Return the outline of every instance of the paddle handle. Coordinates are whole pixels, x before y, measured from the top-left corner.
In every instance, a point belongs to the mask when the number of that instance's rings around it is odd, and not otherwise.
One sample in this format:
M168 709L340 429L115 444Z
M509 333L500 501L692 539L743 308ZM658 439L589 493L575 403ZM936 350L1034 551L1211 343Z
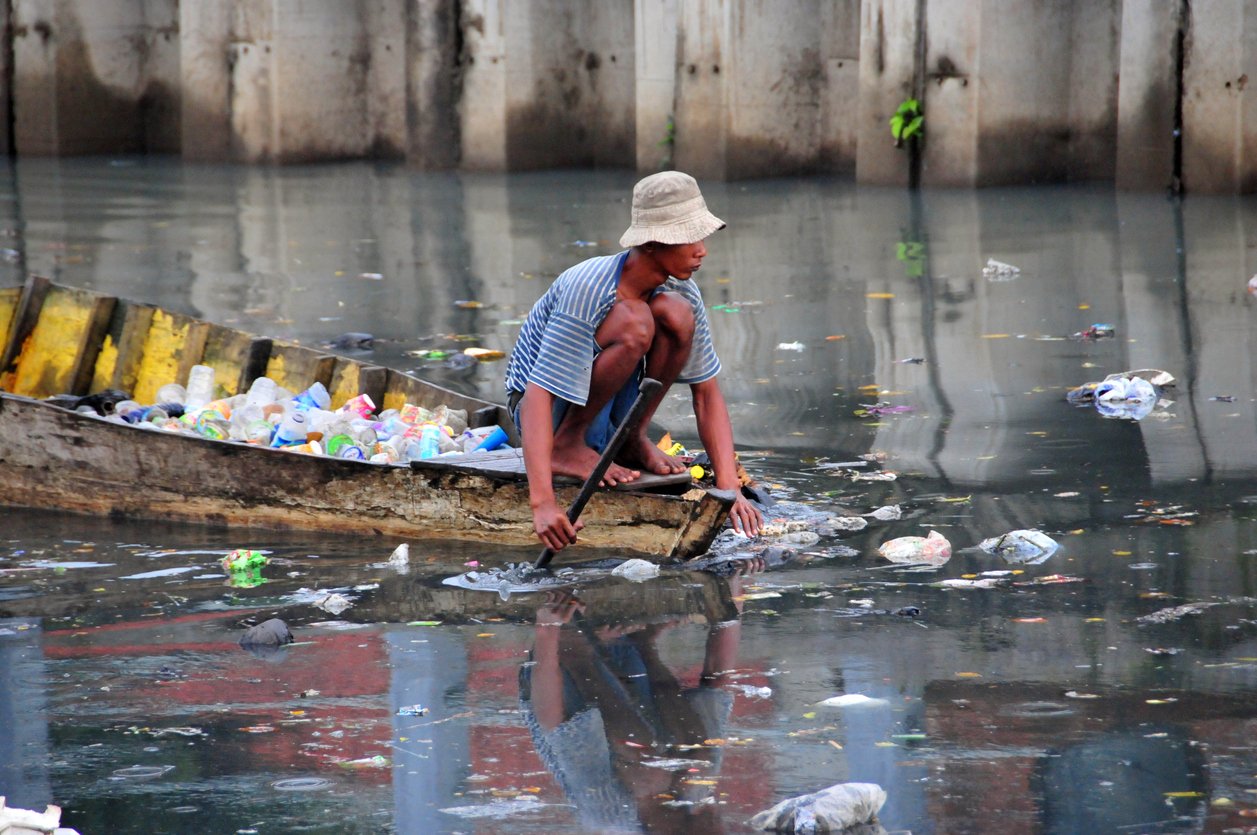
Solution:
M566 514L570 522L574 524L597 488L603 476L627 438L630 431L634 429L649 401L662 387L661 382L645 376L641 381L638 393L627 415L618 426L603 451L593 470L582 486L576 498L569 507ZM553 558L555 551L547 547L540 554L534 565L534 569L544 568Z

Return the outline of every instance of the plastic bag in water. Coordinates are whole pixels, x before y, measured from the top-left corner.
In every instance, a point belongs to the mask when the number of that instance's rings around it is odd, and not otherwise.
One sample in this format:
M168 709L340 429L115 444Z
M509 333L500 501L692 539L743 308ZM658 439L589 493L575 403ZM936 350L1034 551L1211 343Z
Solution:
M900 564L940 566L946 563L951 557L951 544L943 535L931 530L927 537L902 537L885 542L879 548L880 555L889 561Z
M1054 554L1059 547L1058 543L1049 536L1037 529L1013 530L1001 536L985 539L978 546L982 551L999 556L1011 564L1035 565L1044 562Z
M877 813L886 802L887 794L879 785L870 783L846 783L834 785L817 792L784 800L767 810L760 812L751 819L750 824L753 828L764 831L804 833L837 833L862 824L875 823Z
M657 564L641 559L630 559L613 569L612 574L634 582L641 582L659 576L660 570Z

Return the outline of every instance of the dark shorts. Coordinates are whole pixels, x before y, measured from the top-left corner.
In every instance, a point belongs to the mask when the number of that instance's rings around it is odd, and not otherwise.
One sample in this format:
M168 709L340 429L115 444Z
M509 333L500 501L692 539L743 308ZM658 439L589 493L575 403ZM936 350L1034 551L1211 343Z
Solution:
M592 448L601 452L609 442L615 430L628 414L637 396L642 376L640 367L593 420L586 434L586 443ZM508 409L522 440L523 435L519 412L519 406L523 396L522 392L511 391L508 396ZM553 428L557 430L571 403L556 396L554 403L553 416Z

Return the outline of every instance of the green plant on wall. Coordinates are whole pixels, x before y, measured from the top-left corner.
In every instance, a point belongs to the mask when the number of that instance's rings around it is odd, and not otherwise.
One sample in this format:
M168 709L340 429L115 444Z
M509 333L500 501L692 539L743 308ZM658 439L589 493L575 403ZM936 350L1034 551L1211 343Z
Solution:
M894 143L897 148L903 146L904 141L920 135L923 131L923 122L924 118L919 102L914 98L910 98L902 102L894 115L890 118L889 122Z
M669 115L668 119L665 126L665 131L663 139L657 145L664 149L664 155L660 162L661 169L667 169L672 167L676 135L676 128L673 116Z

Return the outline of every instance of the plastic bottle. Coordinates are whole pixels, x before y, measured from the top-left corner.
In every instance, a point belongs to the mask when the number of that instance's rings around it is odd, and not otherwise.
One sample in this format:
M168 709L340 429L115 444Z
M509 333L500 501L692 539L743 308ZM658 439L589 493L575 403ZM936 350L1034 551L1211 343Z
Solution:
M278 447L299 444L305 442L308 430L307 414L302 409L294 408L286 414L275 432L271 443L271 447Z
M436 457L440 452L439 438L440 429L434 425L427 425L421 431L419 440L417 444L412 444L413 447L417 447L417 458L424 460Z
M314 408L326 410L330 407L330 396L322 383L316 382L304 391L293 398L294 404L303 409Z
M246 397L246 405L260 407L275 401L276 383L270 378L263 376L255 379L252 383Z
M194 365L189 373L187 388L187 395L184 405L186 410L191 411L202 407L213 399L215 388L215 372L213 368L203 365Z

